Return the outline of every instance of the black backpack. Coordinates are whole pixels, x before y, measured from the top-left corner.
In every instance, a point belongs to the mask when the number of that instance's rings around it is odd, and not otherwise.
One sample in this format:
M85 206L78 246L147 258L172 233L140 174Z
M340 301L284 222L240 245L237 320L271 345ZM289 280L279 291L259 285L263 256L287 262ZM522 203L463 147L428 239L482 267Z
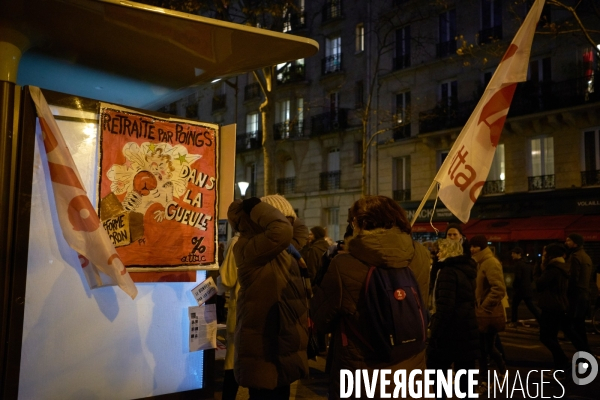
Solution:
M396 363L407 359L419 353L426 348L427 328L429 321L429 312L422 299L419 286L410 267L410 263L405 268L370 267L365 283L364 294L367 312L367 318L370 324L368 340L376 358L384 361Z
M407 262L407 267L395 268L370 266L364 285L364 299L366 306L366 316L369 326L369 334L365 337L351 324L347 324L343 317L341 323L342 345L347 346L346 327L350 328L358 339L370 350L370 354L365 355L366 358L384 362L398 363L420 353L426 348L427 327L429 323L429 311L421 296L419 285L410 267L412 260Z

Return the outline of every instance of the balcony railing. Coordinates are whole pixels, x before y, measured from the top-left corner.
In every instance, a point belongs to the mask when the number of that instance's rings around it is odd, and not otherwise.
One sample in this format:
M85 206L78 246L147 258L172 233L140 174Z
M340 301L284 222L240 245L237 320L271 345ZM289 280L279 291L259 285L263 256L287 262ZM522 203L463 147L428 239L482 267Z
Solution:
M305 11L296 12L298 11L292 11L287 14L285 18L283 32L289 32L305 28L306 26L306 15Z
M485 182L481 192L482 195L498 194L506 192L505 191L505 181L503 180L496 180L492 181L487 181Z
M277 76L277 80L278 84L284 84L288 83L301 82L305 80L305 69L304 65L291 65L284 68Z
M347 121L348 109L339 108L334 112L327 112L311 117L311 136L317 136L333 132L347 128Z
M402 189L398 190L393 190L393 199L397 201L410 201L411 199L411 190L409 189Z
M528 181L529 191L543 190L554 189L555 187L555 175L544 175L538 176L528 177Z
M587 170L581 172L581 178L582 182L581 185L584 186L589 186L600 185L600 170Z
M241 152L256 149L262 148L262 131L256 131L254 132L249 132L238 135L236 139L236 148L237 152Z
M456 40L449 40L451 41L442 42L437 44L436 47L436 54L438 58L443 58L456 53L457 48L457 44Z
M281 195L294 193L295 189L295 177L290 177L292 178L281 178L277 180L277 194L283 194Z
M500 40L503 38L502 31L502 25L492 27L483 29L479 31L479 38L478 43L483 44L491 42L495 40Z
M297 139L304 137L304 121L300 125L297 120L291 123L289 121L285 122L274 124L274 140Z
M244 100L246 101L254 99L260 99L261 95L261 90L260 85L257 81L253 83L245 85L244 92Z
M214 95L212 101L212 112L214 112L225 108L226 106L226 94L223 94L219 95Z
M330 73L338 72L342 70L342 53L338 54L332 55L326 57L322 59L322 76Z
M518 84L509 111L509 117L517 116L546 111L600 101L600 79L590 79L586 77L579 78L558 82L536 82L526 81Z
M402 55L400 55L394 58L393 59L393 69L396 70L402 69L406 68L410 66L410 53Z
M342 0L329 0L323 5L322 12L322 22L330 21L330 20L342 17Z
M339 189L340 185L341 171L332 171L330 172L326 172L320 173L320 190L323 191L328 190Z
M412 137L411 136L411 125L412 124L408 123L403 125L398 125L393 128L393 138L394 140L398 140L408 138Z
M469 101L456 104L456 106L446 107L439 106L433 109L419 113L419 133L426 133L463 126L468 119L476 105L476 101Z

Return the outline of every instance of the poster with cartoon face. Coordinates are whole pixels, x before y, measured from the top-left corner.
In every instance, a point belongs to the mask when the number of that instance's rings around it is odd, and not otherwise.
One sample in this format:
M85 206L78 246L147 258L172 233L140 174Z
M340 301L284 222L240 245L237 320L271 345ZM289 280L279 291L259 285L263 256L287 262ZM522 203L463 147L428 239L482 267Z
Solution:
M125 266L148 269L159 268L196 269L216 262L217 170L217 147L218 125L175 119L163 119L102 103L100 110L99 181L99 216Z

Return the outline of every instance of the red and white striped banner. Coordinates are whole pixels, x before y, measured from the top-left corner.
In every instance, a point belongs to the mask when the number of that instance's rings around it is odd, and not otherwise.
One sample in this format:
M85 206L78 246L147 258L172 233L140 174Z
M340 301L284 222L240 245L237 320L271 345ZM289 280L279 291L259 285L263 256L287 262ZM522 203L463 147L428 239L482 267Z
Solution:
M31 96L35 104L41 128L55 200L57 214L63 234L68 245L78 253L86 277L91 288L107 285L117 285L133 299L137 294L137 289L116 251L114 246L101 224L98 216L88 197L74 162L58 126L40 89L36 87L30 87ZM105 274L112 281L108 283L103 282L98 270Z

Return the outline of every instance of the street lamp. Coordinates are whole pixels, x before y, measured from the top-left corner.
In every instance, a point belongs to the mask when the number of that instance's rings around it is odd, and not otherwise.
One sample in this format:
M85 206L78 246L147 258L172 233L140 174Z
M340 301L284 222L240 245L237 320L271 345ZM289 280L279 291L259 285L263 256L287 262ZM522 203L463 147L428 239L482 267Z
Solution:
M249 186L249 183L247 182L238 182L238 186L241 194L242 199L245 199L245 195L247 190Z

